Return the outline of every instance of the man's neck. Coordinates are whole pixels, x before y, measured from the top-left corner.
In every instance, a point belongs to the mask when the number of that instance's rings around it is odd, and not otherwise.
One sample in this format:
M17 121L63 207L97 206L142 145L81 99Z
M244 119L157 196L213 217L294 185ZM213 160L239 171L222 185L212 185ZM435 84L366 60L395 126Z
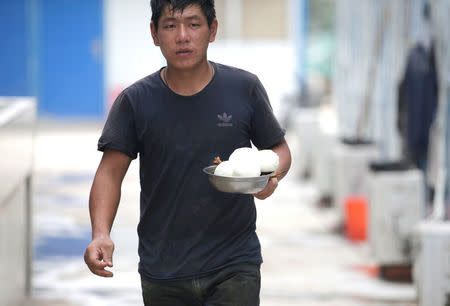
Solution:
M181 69L177 69L169 65L162 71L162 77L166 84L171 90L180 95L190 96L195 94L201 91L210 82L212 78L214 73L214 69L212 65L207 60L205 62L192 69L186 70Z

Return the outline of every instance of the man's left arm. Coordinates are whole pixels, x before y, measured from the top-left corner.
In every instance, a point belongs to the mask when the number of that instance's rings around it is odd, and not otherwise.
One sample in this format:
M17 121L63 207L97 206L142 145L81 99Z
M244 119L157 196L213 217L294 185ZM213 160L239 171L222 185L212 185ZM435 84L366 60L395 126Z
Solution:
M276 145L271 148L270 149L276 153L279 157L279 164L278 169L274 172L275 175L280 174L276 177L273 177L269 179L268 183L265 188L261 191L253 195L258 199L263 200L272 195L278 185L278 181L282 179L287 173L290 167L291 163L291 155L289 147L284 137L277 145Z

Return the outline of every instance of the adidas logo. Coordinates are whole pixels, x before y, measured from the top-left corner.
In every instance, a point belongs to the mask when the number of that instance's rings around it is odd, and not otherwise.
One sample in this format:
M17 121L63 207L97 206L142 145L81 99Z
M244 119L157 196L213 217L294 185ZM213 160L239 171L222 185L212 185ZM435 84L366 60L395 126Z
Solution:
M217 126L222 127L230 127L234 125L231 123L232 117L232 115L229 115L225 112L221 115L217 115L218 118L220 122L217 125Z

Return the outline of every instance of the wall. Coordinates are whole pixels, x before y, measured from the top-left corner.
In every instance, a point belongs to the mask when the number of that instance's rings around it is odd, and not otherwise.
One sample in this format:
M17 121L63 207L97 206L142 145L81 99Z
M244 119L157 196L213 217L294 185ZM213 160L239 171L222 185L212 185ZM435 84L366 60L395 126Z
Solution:
M32 162L33 130L36 114L36 107L35 100L30 98L0 98L0 150L4 158L0 159L0 204L0 305L14 306L25 299L26 295L30 293L31 281L31 260L32 256L31 223L31 207L30 182Z
M26 295L27 279L31 275L27 275L27 263L26 252L27 246L25 240L27 225L25 224L27 211L26 194L26 184L21 184L7 199L0 202L0 304L13 306L24 301Z
M2 46L0 49L0 65L1 69L0 78L0 96L16 96L31 95L32 91L31 76L31 56L29 42L30 44L30 24L26 21L30 19L28 1L22 0L16 0L14 1L0 1L0 30L2 42Z
M152 73L164 65L165 61L158 48L153 45L153 41L150 32L150 24L151 12L148 0L131 0L127 1L119 0L105 0L104 4L105 12L104 18L105 22L104 29L105 45L105 95L107 105L110 105L120 91L139 79L144 77Z

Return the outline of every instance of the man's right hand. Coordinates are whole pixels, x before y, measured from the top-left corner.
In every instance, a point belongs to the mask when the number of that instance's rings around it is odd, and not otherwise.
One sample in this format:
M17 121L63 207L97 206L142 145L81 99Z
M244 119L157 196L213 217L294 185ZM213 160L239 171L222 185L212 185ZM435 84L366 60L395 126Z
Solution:
M106 277L112 277L113 273L105 269L107 267L113 267L112 257L114 249L114 242L108 237L103 238L97 238L93 239L91 243L87 247L84 255L84 259L91 272L99 276Z

